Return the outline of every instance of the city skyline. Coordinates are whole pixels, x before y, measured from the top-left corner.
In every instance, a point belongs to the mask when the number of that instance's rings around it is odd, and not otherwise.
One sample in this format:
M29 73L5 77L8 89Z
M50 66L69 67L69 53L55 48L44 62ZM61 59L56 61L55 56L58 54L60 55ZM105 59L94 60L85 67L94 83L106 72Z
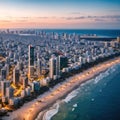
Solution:
M0 23L1 29L4 28L48 28L53 29L51 28L62 29L72 29L70 28L79 29L120 29L120 12L119 14L120 8L120 1L116 0L110 0L112 1L104 0L94 0L90 1L86 0L79 0L81 1L75 0L63 0L59 1L55 0L48 1L50 0L33 0L35 1L29 0L19 0L21 1L15 0L1 0L0 3Z

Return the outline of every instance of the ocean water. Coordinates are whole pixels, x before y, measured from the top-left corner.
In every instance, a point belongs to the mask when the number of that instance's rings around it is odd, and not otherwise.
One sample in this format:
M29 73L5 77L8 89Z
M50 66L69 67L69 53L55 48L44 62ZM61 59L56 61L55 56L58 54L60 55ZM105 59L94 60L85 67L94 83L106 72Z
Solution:
M103 29L105 30L99 29L74 29L76 30L72 29L43 29L43 31L48 32L63 33L70 33L70 34L74 33L82 35L85 34L95 34L99 36L111 37L115 37L120 36L120 30L107 30ZM38 31L41 31L39 28Z
M55 103L44 115L44 120L120 120L120 64L119 64L110 68L106 71L102 73L101 73L96 77L90 80L85 83L81 84L77 89L73 91L64 99L60 101ZM40 120L38 116L37 120Z

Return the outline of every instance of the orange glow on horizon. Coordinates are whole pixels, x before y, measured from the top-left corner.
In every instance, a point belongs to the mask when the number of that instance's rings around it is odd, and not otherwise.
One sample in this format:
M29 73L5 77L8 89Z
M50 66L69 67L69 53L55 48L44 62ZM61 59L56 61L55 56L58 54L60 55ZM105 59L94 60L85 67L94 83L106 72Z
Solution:
M38 27L45 28L57 27L66 26L72 26L70 25L74 26L74 24L82 25L83 24L85 25L86 24L94 22L94 21L89 20L85 19L77 20L78 21L74 20L68 20L64 18L46 18L48 17L44 18L45 17L41 18L43 17L27 18L28 17L20 19L18 18L19 19L15 19L9 20L11 19L7 20L0 20L0 27L3 28L33 28L31 27L40 28Z

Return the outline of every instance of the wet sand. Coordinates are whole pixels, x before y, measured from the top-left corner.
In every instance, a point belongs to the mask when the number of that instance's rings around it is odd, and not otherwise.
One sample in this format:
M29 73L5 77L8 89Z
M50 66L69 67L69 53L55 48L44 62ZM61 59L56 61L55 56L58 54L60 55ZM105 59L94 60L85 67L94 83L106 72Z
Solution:
M119 57L112 60L106 61L108 62L101 63L79 74L75 75L74 76L69 78L64 82L61 84L56 85L52 90L46 93L41 96L40 96L36 99L28 103L27 103L19 109L10 114L9 119L10 120L35 120L35 119L40 112L47 109L58 100L65 97L65 96L73 90L77 88L80 84L89 80L102 72L106 70L114 65L119 64L120 62L120 57ZM7 120L9 118L7 117L3 118Z

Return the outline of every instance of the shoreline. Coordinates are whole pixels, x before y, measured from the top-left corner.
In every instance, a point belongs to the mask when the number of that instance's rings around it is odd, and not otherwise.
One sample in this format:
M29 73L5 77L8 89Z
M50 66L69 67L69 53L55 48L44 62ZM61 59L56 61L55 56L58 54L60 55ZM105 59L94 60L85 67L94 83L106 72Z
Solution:
M47 111L52 110L55 104L60 103L62 103L67 96L73 91L78 89L79 88L81 84L86 83L86 82L91 80L96 77L102 73L104 73L107 69L99 73L93 77L89 79L87 79L79 84L71 91L67 93L62 97L58 99L55 103L53 101L53 103L49 105L44 108L42 108L44 109L40 111L34 120L45 120L47 119L44 119L44 115L45 115ZM37 118L40 113L40 117L39 118L41 119L37 119ZM109 69L109 68L108 67L108 69ZM62 100L63 100L63 101L62 102ZM59 103L59 101L60 101L60 102Z
M30 102L19 109L15 111L12 113L11 114L9 119L11 120L15 119L20 120L26 119L24 120L35 120L37 116L40 112L44 110L44 111L53 105L57 100L65 98L69 93L80 86L80 84L81 84L100 74L100 73L105 71L112 66L120 63L120 57L117 57L117 58L110 60L107 61L99 64L82 72L83 73L79 73L67 79L61 84L56 85L53 89L44 95L44 93L42 96L38 96L38 98Z

